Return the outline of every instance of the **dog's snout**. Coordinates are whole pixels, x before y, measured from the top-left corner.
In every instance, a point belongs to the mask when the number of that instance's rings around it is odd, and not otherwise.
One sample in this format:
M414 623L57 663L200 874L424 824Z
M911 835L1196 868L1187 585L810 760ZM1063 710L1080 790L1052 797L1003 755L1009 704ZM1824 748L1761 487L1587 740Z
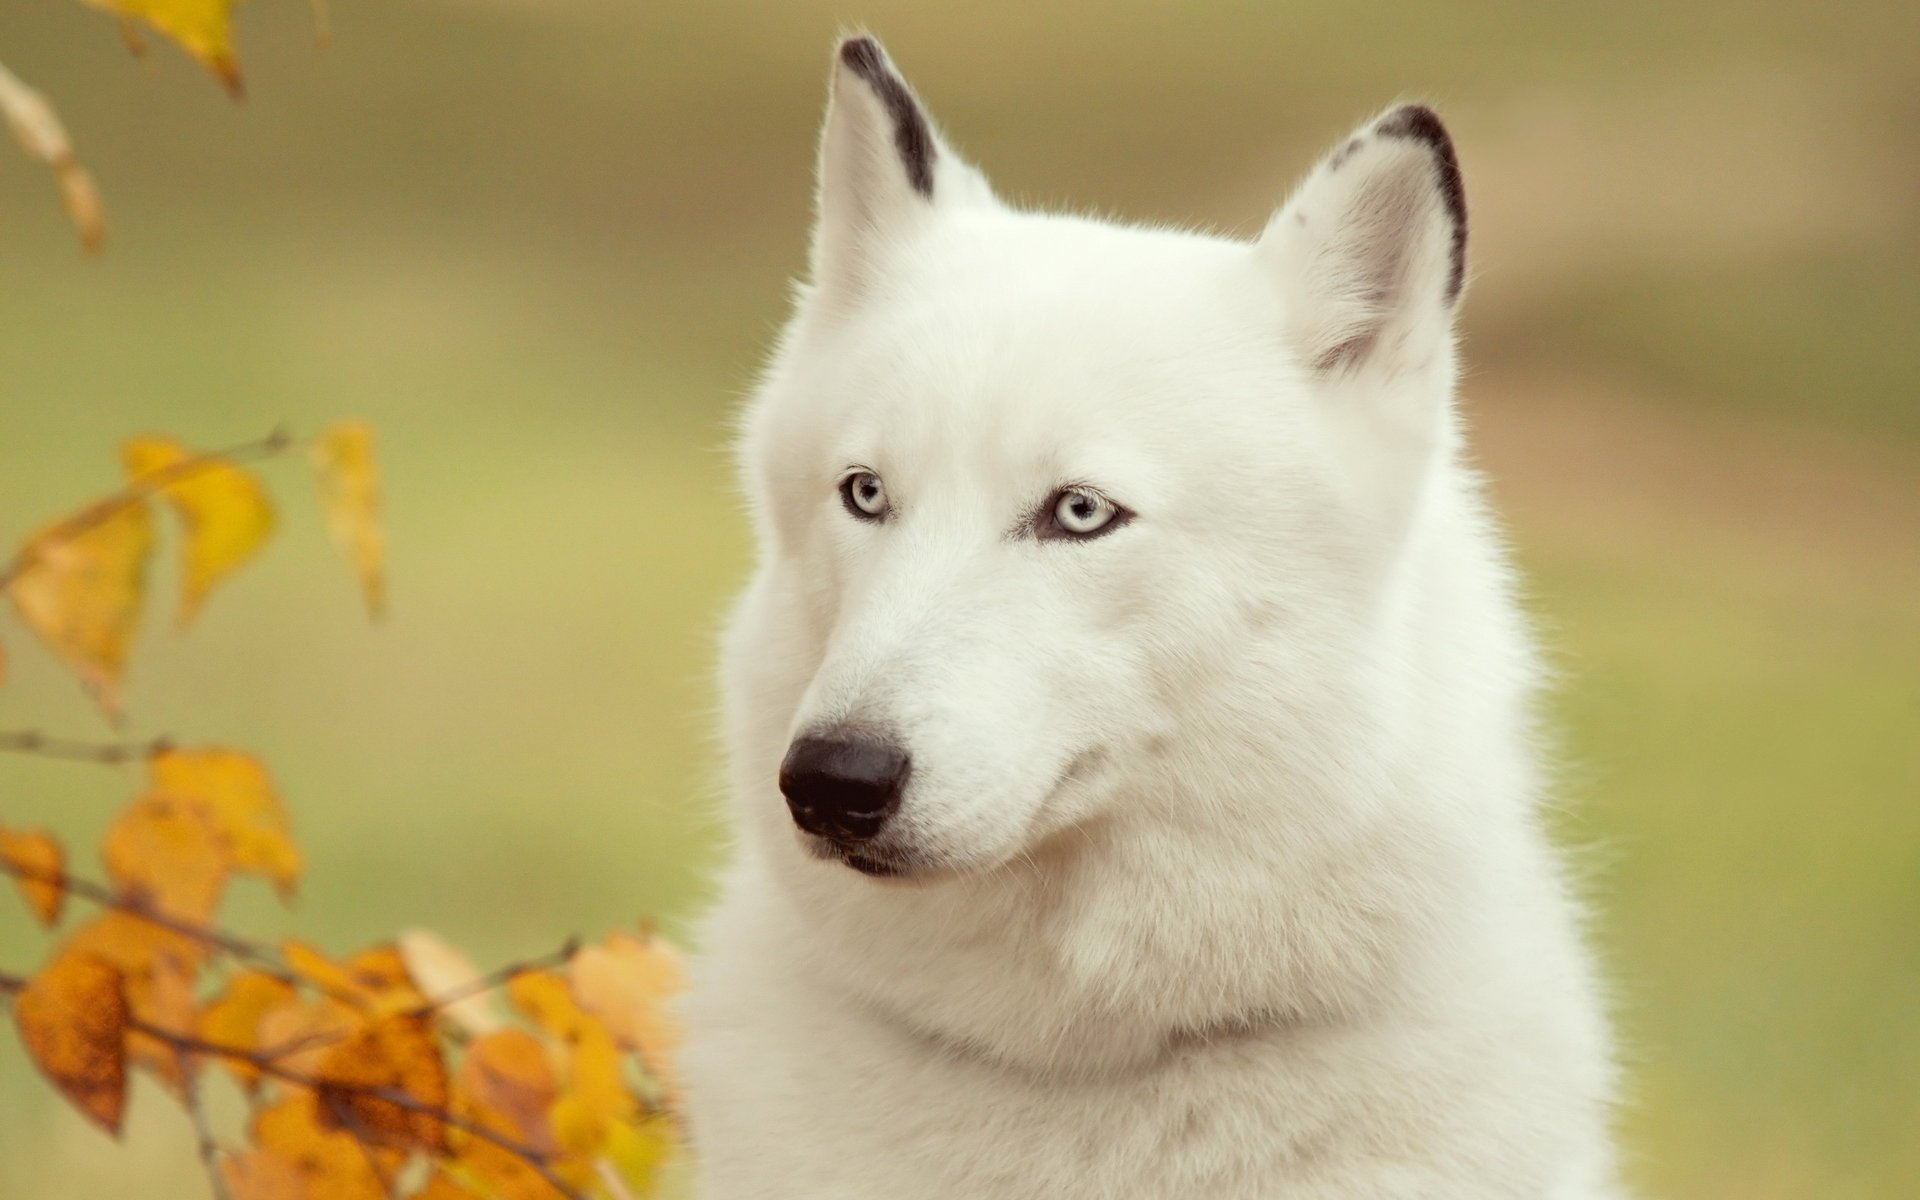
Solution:
M876 837L900 804L911 766L907 752L891 742L870 734L830 730L825 734L804 736L793 741L780 770L779 783L796 824L805 831L843 843L866 841Z

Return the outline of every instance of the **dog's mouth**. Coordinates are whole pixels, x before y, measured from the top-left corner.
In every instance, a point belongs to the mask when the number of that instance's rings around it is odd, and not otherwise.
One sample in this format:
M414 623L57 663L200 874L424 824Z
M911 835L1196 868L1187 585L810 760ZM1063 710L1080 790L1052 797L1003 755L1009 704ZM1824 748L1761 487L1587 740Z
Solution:
M920 866L908 855L886 850L869 843L844 843L815 835L807 835L804 840L808 854L817 859L837 862L867 877L879 879L898 879L914 874Z
M840 856L842 862L852 869L870 877L882 878L897 877L906 873L906 868L898 864L858 853L848 852Z

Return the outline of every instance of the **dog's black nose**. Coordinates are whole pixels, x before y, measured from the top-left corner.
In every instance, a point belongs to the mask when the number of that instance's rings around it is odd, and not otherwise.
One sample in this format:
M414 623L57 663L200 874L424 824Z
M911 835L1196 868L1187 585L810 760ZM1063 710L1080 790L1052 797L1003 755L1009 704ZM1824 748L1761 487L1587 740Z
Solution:
M793 741L782 765L778 781L796 823L802 830L843 843L861 842L875 838L898 807L911 768L908 754L896 745L872 735L830 731L824 736L805 736Z

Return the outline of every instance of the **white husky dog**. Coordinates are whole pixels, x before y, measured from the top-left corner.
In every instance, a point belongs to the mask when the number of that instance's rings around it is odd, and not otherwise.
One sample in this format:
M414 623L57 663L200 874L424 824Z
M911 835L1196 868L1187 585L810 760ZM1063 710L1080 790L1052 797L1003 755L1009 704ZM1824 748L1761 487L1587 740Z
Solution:
M686 1084L690 1128L709 1200L1554 1198L1612 1197L1609 1041L1563 870L1543 835L1532 710L1539 674L1497 534L1460 447L1452 325L1463 282L1464 197L1449 135L1427 108L1393 108L1328 156L1253 243L1010 209L950 148L872 39L839 45L820 159L811 277L746 420L740 453L761 554L724 649L726 728L741 841L695 971Z

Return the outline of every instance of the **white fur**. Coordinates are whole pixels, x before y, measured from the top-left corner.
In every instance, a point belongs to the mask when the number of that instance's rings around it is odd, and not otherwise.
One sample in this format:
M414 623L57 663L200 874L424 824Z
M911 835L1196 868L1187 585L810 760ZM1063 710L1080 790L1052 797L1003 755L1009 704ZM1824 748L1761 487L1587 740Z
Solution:
M689 1011L688 1112L708 1200L1612 1198L1608 1039L1561 866L1542 835L1532 715L1538 672L1498 536L1458 445L1446 235L1431 146L1374 135L1313 175L1255 244L1009 209L942 143L933 199L893 186L887 112L842 65L825 139L814 274L746 419L740 454L761 556L725 643L723 685L739 848L704 934ZM880 881L805 852L775 781L792 737L844 719L894 730L914 757L898 838L927 869ZM1090 484L1137 514L1124 528L1086 543L1035 540L1019 522L1064 484ZM881 474L896 511L884 525L852 520L835 487L854 465Z

